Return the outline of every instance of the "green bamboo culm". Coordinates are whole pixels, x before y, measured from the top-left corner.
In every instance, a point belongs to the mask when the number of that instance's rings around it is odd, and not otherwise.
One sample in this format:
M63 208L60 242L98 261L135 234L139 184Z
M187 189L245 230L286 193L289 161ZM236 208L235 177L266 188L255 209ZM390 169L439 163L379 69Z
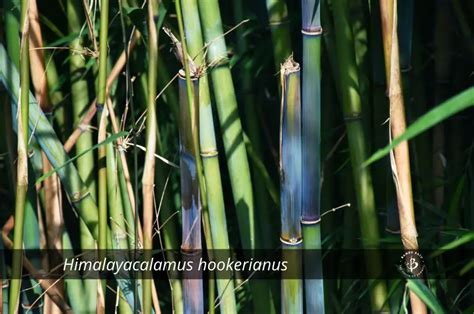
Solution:
M239 38L236 48L236 52L244 57L241 62L239 76L240 84L241 104L240 106L243 110L243 126L245 131L244 138L249 158L253 182L255 201L255 205L258 210L255 215L256 223L260 227L257 233L258 240L256 246L260 249L273 247L277 245L276 236L279 232L277 225L277 219L268 220L268 217L272 217L274 204L279 208L279 193L273 181L268 181L269 176L265 177L261 170L266 171L265 165L262 161L264 154L264 144L259 117L261 113L258 109L257 92L253 80L255 72L255 63L248 57L250 51L251 43L245 27L240 27L236 29L236 38ZM245 2L241 1L233 1L234 20L237 22L243 21L249 12ZM274 312L273 304L269 306L263 303L259 303L262 307L262 311ZM278 71L280 65L285 59L281 59L274 71ZM280 88L279 82L277 87Z
M181 251L185 260L193 261L194 263L198 262L201 255L202 244L201 243L201 202L199 182L197 174L196 156L200 156L195 149L193 138L193 133L198 132L199 126L199 106L199 80L192 76L192 97L193 103L189 107L188 100L188 93L185 73L181 69L179 79L180 110L179 129L180 136L179 136L181 195L182 225L182 238ZM183 280L184 313L203 313L203 285L202 280L186 278L186 273Z
M361 120L362 116L361 100L358 88L358 76L351 30L348 20L348 10L349 4L347 0L333 1L336 41L336 54L338 62L338 71L343 112L346 125L357 201L362 239L362 244L365 249L375 249L379 247L379 241L380 237L371 175L369 167L362 167L362 163L367 159L367 142L364 132L364 128ZM371 288L370 295L372 311L380 311L384 309L387 298L387 290L385 281L369 281ZM382 258L377 254L371 254L366 261L367 270L372 274L377 275L381 272Z
M142 180L143 192L143 247L146 252L145 259L150 259L153 245L153 222L154 202L153 195L154 185L155 163L156 140L157 126L155 106L155 101L157 86L158 42L158 37L154 17L155 10L158 10L158 2L152 0L148 2L147 9L148 37L148 70L147 103L146 134L146 151L144 169ZM150 314L152 309L152 279L147 278L143 280L143 313Z
M66 4L67 16L68 30L70 34L76 34L76 37L69 44L70 51L69 66L71 85L71 98L73 117L73 123L76 127L89 106L89 93L88 84L86 78L86 61L81 54L84 50L83 41L80 35L84 17L83 12L83 7L80 0L67 0ZM77 160L77 169L82 180L86 185L88 190L83 193L89 193L94 200L97 200L97 189L94 170L94 153L90 151ZM87 304L87 311L96 311L97 284L94 280L84 281L87 298L92 301ZM93 146L93 137L91 132L83 132L75 144L76 154L80 154ZM94 239L90 237L89 230L84 222L80 222L80 234L81 248L86 250L95 248L95 243ZM87 126L79 126L83 128L87 128Z
M288 11L286 1L282 0L266 0L266 4L267 10L269 27L271 32L275 69L279 69L281 64L291 55L291 51L290 22L288 16Z
M127 227L125 221L124 207L121 196L121 191L119 181L119 176L117 160L118 160L112 143L108 143L106 146L107 179L107 190L109 202L110 214L110 222L112 234L112 244L114 249L122 249L124 250L129 249L127 238Z
M74 124L80 123L82 115L86 112L89 105L89 91L87 81L85 77L86 67L86 61L81 54L84 50L82 38L79 35L83 24L82 19L82 6L80 1L76 0L67 0L68 28L69 32L78 36L71 41L69 46L70 50L70 57L71 93L71 97L73 108ZM94 157L92 152L89 152L77 160L78 170L83 181L87 184L88 188L94 199L97 199L96 185L94 173ZM79 154L93 146L93 138L91 132L84 132L77 141L76 145L76 153ZM85 128L86 126L78 126Z
M21 0L21 7L20 23L21 31L20 56L20 99L18 107L17 122L17 181L15 205L15 227L13 233L13 247L14 251L12 265L12 277L9 298L9 314L16 314L19 303L19 299L22 279L21 278L23 259L23 255L22 251L23 245L23 236L26 202L28 186L28 159L29 101L29 86L30 82L29 75L29 45L28 0Z
M101 0L99 45L99 62L97 107L100 114L99 133L99 137L98 142L102 142L106 138L107 112L105 105L107 94L107 88L106 84L107 78L108 35L109 0ZM107 223L108 219L107 208L107 179L106 146L103 145L98 148L98 176L99 184L98 188L99 232L98 247L101 253L99 257L104 258L104 250L107 249ZM101 286L104 296L106 292L106 281L102 279ZM99 301L96 305L104 307L98 312L105 311L105 299L101 305Z
M292 265L297 265L301 264L301 260L294 254L290 251L295 251L302 248L301 215L301 187L300 180L302 173L301 121L300 75L300 67L298 63L294 62L292 56L281 66L281 86L282 93L281 108L280 131L280 175L281 197L281 235L280 239L282 243L284 257L290 259L296 259ZM303 313L303 287L301 279L283 279L281 283L281 313ZM299 269L302 267L294 266Z
M320 66L321 58L321 39L322 31L320 15L320 0L302 0L302 35L303 39L302 114L302 163L305 169L302 179L302 227L304 242L304 249L311 250L321 250L320 209L321 179L321 74ZM316 271L318 279L305 279L305 299L307 311L311 313L324 313L324 287L322 277L322 263L320 254L305 255L304 265L305 273Z
M243 249L255 249L254 200L248 158L243 138L242 127L239 115L233 82L228 62L226 44L224 39L222 23L218 1L214 0L198 0L200 17L205 40L209 44L207 54L207 60L209 64L218 115L222 133L234 201L236 209Z
M207 74L199 78L199 131L200 153L202 160L206 186L213 188L206 189L207 195L207 203L210 221L211 235L213 248L224 251L228 251L230 247L229 242L224 200L216 140L214 130L214 124L208 79ZM198 8L198 1L194 0L181 0L187 51L198 67L205 67L203 35L202 34ZM218 279L217 285L222 311L226 313L236 313L236 303L234 293L234 284L232 280Z

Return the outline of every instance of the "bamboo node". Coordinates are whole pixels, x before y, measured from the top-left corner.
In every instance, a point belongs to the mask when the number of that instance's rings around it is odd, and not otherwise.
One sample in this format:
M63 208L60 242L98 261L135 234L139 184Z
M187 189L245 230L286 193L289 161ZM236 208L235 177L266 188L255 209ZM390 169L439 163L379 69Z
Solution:
M318 219L312 220L307 220L303 218L301 220L301 224L306 225L310 225L319 224L321 222L321 218L319 217Z
M287 245L292 246L296 246L302 243L303 241L303 239L301 237L296 239L292 238L294 239L287 240L281 237L280 238L280 242Z
M344 116L344 120L347 122L352 122L362 120L362 115L359 113L349 113L349 114Z
M285 25L290 23L290 20L288 19L282 19L284 20L274 21L269 21L269 26L272 27L278 26Z
M202 250L200 249L184 248L182 245L181 248L181 252L183 255L190 256L197 256L201 254L202 254Z
M323 32L323 28L320 26L318 26L313 29L301 29L301 33L304 35L313 36L320 36Z
M21 303L21 307L28 312L34 309L38 309L43 307L43 296L39 296L40 299L41 297L41 301L37 303L35 302L37 301L36 299L34 303L30 304L27 304Z
M390 229L392 228L387 227L386 226L385 231L392 234L399 234L401 233L400 230Z
M82 192L77 192L72 195L72 202L75 203L82 201L85 197L86 197L91 193L88 191L84 192L86 193Z
M200 155L202 156L200 157L206 158L210 158L218 156L218 151L216 150L211 150L207 151L201 151Z

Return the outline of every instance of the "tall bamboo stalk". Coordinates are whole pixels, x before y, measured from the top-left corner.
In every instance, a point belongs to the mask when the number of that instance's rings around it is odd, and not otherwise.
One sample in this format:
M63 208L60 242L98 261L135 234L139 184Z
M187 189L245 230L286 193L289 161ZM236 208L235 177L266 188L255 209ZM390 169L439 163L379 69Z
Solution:
M73 107L74 120L74 124L78 124L87 107L89 100L89 92L87 82L85 78L85 66L86 62L82 54L84 50L82 38L78 36L82 27L82 6L79 0L67 0L68 26L69 33L76 33L78 37L70 42L70 64L71 86L71 95ZM94 173L94 160L93 153L90 152L78 159L78 169L82 179L84 180L93 196L96 200L96 185ZM79 154L93 146L93 141L92 134L86 131L78 140L76 146L76 153ZM79 127L88 127L82 125Z
M281 239L284 256L286 251L294 249L300 249L302 245L302 236L300 220L302 211L301 210L302 201L301 194L302 157L301 136L301 117L300 82L300 67L298 63L294 62L291 55L280 68L282 89L280 132L280 164L281 198ZM281 290L281 309L282 313L303 313L303 284L301 279L295 279L283 279ZM297 263L292 264L294 268L302 262L297 259Z
M78 124L86 108L89 101L89 92L87 80L84 78L86 61L82 55L84 50L82 38L79 36L83 23L83 8L80 0L68 0L66 4L68 28L69 33L76 33L77 37L69 43L70 53L69 65L71 84L71 99L74 125ZM96 183L94 169L94 156L92 151L87 153L77 160L77 165L80 177L85 183L89 192L93 199L97 199ZM88 303L89 307L88 311L95 311L96 305L97 283L94 281L86 281L85 283L87 298L92 301ZM86 131L78 140L76 146L76 154L80 154L93 146L93 138L90 131ZM88 229L84 223L80 222L81 246L84 249L91 249L95 248L95 241L90 237ZM87 128L86 125L81 127Z
M104 107L107 95L107 78L108 34L109 0L101 0L100 23L99 46L99 60L98 87L97 106L100 111L100 118L98 138L99 143L106 139L107 111ZM108 220L107 207L107 202L108 198L107 191L107 174L106 151L106 146L103 145L98 148L98 179L99 184L98 188L99 232L98 247L101 253L99 256L101 259L105 257L104 250L107 249L107 224ZM98 299L97 306L97 312L101 313L105 312L105 306L106 280L99 281L99 287L103 290L97 295L103 295L104 299Z
M146 151L144 169L142 180L143 194L143 247L150 252L153 246L153 241L152 237L153 231L153 212L154 198L153 198L155 167L156 133L156 121L155 100L157 80L158 40L154 17L154 12L158 9L156 1L149 1L147 7L147 19L149 39L148 46L148 88L147 107L146 130ZM146 278L143 282L143 313L147 314L151 314L152 280Z
M338 74L343 110L347 131L357 202L362 240L362 244L365 249L377 249L379 245L379 230L370 169L360 167L367 158L366 139L362 122L362 112L361 99L359 94L357 70L351 29L348 20L348 0L333 1L336 41L336 54L338 61ZM370 295L372 311L380 311L384 309L384 305L387 298L387 291L385 281L370 281L371 289ZM380 273L382 262L381 256L376 253L366 259L366 266L369 273L376 275Z
M302 179L302 228L304 240L304 249L315 250L321 249L320 213L321 173L320 167L321 161L321 89L320 85L321 79L320 60L321 54L321 38L322 30L320 18L320 3L316 0L302 0L302 16L303 58L302 115L302 132L301 136L302 144L302 163L305 169ZM305 279L306 309L312 313L324 313L324 289L322 280ZM305 259L305 269L315 268L319 274L322 274L322 260Z
M253 81L254 75L254 63L244 56L249 55L249 36L244 36L248 29L239 26L236 30L237 46L237 51L242 57L239 76L240 86L238 93L240 97L243 110L243 126L245 131L244 140L248 154L254 191L256 214L255 212L256 225L260 227L256 231L256 248L261 249L274 248L278 243L278 220L273 211L274 205L270 199L271 189L274 188L274 202L279 208L279 192L272 180L266 171L266 167L263 162L264 150L265 146L263 141L259 116L261 116L256 95L256 87ZM271 289L273 285L268 282L259 280L251 283L252 292L256 292L253 303L255 312L276 313L276 299L277 289ZM248 15L248 4L243 1L233 1L234 19L236 23L243 21ZM280 32L282 36L286 36L289 23L275 24L271 26L273 31ZM290 54L291 47L283 44L281 48L286 51L285 56ZM282 56L280 61L276 62L275 72L285 59ZM274 59L280 59L276 54L276 46L274 46Z
M274 188L276 202L279 206L279 196L277 190L272 181L268 182L263 174L261 170L266 171L265 166L262 161L264 154L265 143L262 139L262 133L259 116L263 116L258 104L257 89L253 81L254 75L254 63L246 56L250 55L250 41L249 36L246 36L247 29L243 27L236 28L237 47L237 51L242 57L240 64L240 91L238 92L241 96L244 115L243 127L245 131L244 139L249 157L250 166L254 190L255 206L259 209L256 213L257 224L261 227L257 235L257 248L271 248L278 244L275 240L277 240L278 229L277 225L278 221L277 219L268 220L269 217L273 217L273 205L271 201L269 189ZM236 23L244 20L249 12L247 4L242 1L233 1L234 7L234 19ZM260 311L274 312L274 309L263 303L257 303L263 307ZM276 64L275 71L278 71L280 64L286 59L283 56ZM283 23L274 26L277 28L283 27L288 29L289 25ZM289 52L284 54L288 57L292 49L283 45ZM249 135L247 140L245 135ZM263 168L259 167L261 164Z
M25 210L28 186L28 150L29 118L29 86L30 82L29 75L29 29L28 12L29 0L22 0L21 5L21 14L20 19L21 33L20 56L20 99L18 107L17 119L17 181L15 205L15 225L13 239L13 249L16 250L13 255L12 268L12 276L9 299L9 314L16 313L18 307L21 284L21 276L23 264L23 237Z
M207 60L209 65L218 114L219 118L230 177L234 202L236 208L242 245L244 249L255 249L254 201L253 196L252 185L246 149L244 144L242 130L232 78L228 63L226 44L224 38L218 0L202 0L198 2L204 38L209 45L207 52Z
M382 1L380 4L386 75L390 105L390 134L391 138L396 138L405 132L406 126L404 103L401 82L399 52L397 30L397 0L391 0L389 1ZM418 251L417 232L415 218L411 180L410 162L408 142L404 141L391 151L391 163L394 182L396 190L400 224L401 239L405 250ZM410 291L410 301L413 313L426 313L427 309L425 305L414 292Z
M199 181L197 174L196 156L200 156L195 149L193 138L193 134L199 130L199 93L199 80L193 77L192 98L193 102L190 107L188 103L186 80L184 71L180 71L179 84L180 106L180 118L179 123L180 137L180 162L181 184L182 231L182 239L181 250L185 259L194 260L201 251L201 207ZM203 313L203 291L202 280L198 279L190 279L185 277L183 285L184 299L184 309L185 313Z
M213 248L225 251L230 249L228 235L223 192L219 164L218 153L214 130L214 124L208 80L207 74L199 78L199 130L200 156L203 160L203 168L205 176L205 183L208 188L206 190L207 204L209 215ZM205 67L205 58L203 52L204 47L198 8L198 2L195 0L181 0L187 51L194 60L194 63L199 67ZM236 304L234 294L234 285L232 280L217 280L218 291L221 302L221 309L226 313L236 313Z

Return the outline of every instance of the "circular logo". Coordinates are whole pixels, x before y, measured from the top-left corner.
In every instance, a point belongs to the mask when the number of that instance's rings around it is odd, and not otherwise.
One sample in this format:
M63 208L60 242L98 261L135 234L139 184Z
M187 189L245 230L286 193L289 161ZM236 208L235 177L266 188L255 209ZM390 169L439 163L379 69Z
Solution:
M400 264L400 268L404 275L410 278L420 278L425 268L425 266L422 255L416 251L406 251L401 257Z

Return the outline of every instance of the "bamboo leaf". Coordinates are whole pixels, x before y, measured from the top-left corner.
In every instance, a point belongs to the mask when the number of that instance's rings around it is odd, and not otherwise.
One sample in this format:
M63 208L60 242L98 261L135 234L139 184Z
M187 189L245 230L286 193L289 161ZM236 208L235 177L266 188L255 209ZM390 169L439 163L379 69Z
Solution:
M435 257L440 255L445 251L454 249L460 246L471 242L474 241L474 231L469 231L471 232L468 232L462 236L442 246L430 255L430 257Z
M394 148L400 143L411 139L453 115L474 105L474 87L472 87L449 99L419 118L412 124L411 124L401 136L393 140L391 144L379 150L371 156L368 160L364 162L362 166L365 167L382 158L388 154Z
M431 291L421 280L413 279L408 279L407 287L416 294L434 313L446 313L441 305L439 301L436 297Z

